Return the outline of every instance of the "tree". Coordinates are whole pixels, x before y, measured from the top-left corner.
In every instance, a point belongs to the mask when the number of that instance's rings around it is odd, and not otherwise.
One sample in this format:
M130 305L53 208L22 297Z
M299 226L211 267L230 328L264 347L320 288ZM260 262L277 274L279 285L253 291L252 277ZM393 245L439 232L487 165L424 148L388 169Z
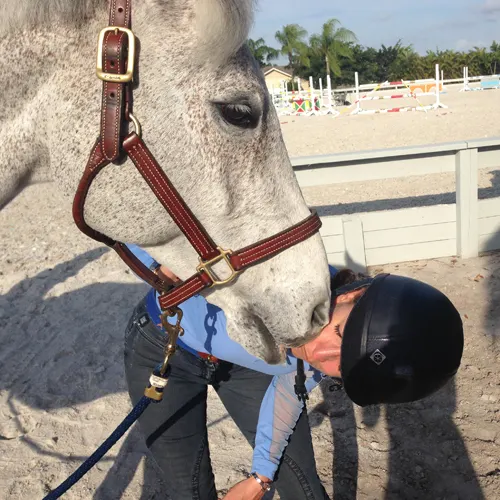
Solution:
M397 58L402 46L400 39L395 46L386 47L383 43L381 47L378 51L377 57L377 61L379 66L379 76L378 81L383 82L390 79L391 67L393 65Z
M256 40L250 39L247 40L247 44L252 54L259 64L262 67L268 64L279 56L279 51L271 47L267 46L263 37Z
M352 47L350 44L357 42L357 37L352 31L342 27L339 20L332 18L323 25L321 34L312 35L310 42L313 53L322 57L326 66L326 74L329 75L332 70L335 76L341 76L340 56L350 59L352 58Z
M389 76L390 80L413 80L425 78L427 75L423 59L414 49L411 45L407 46L403 46L398 43L396 47L398 48L397 56L390 66L389 71Z
M277 41L281 44L281 48L280 53L288 58L289 66L292 71L292 77L294 77L296 71L299 66L310 66L310 61L308 55L308 47L304 40L307 35L307 31L297 24L283 26L282 31L276 32L275 37Z
M490 48L491 56L492 54L491 61L491 66L490 70L491 74L497 74L500 69L500 44L495 41L493 41Z

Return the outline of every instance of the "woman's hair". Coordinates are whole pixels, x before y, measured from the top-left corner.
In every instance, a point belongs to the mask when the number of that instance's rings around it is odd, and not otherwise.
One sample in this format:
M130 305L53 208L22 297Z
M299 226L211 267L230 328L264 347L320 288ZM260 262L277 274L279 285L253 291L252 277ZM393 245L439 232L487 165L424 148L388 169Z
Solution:
M343 286L368 277L369 276L362 273L357 273L350 269L344 269L337 272L335 276L331 277L331 281L330 285L332 291L337 289Z

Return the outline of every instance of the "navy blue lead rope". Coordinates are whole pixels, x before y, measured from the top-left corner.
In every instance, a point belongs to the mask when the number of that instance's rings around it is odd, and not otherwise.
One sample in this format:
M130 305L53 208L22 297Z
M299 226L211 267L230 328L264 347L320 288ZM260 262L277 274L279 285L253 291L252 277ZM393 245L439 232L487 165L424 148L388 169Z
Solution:
M43 500L54 500L59 498L75 484L91 469L96 465L99 461L109 450L125 433L142 414L153 400L147 396L143 396L139 402L116 429L88 459L67 479L47 495Z

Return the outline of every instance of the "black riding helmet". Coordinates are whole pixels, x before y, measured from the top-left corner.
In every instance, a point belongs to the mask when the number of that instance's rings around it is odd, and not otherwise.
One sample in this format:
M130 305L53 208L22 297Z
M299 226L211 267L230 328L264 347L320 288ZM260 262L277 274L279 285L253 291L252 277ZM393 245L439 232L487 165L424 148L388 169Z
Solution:
M464 343L462 322L458 312L448 298L435 288L414 279L392 275L384 274L376 277L352 283L333 291L337 296L363 287L369 286L349 315L342 339L341 373L345 391L351 400L362 407L372 404L401 403L418 400L435 392L454 376L460 364Z

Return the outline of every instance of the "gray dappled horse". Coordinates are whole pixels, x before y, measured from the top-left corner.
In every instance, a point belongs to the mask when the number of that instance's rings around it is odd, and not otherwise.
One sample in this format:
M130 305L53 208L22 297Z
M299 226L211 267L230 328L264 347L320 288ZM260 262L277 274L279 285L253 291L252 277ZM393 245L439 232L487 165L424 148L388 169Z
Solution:
M270 103L263 76L244 43L252 21L253 4L252 0L136 0L132 15L134 32L140 41L140 66L137 73L134 101L135 114L142 123L145 139L177 189L212 237L225 248L238 249L283 230L310 215L292 171L275 110ZM29 181L48 180L56 181L68 200L68 209L99 129L101 82L94 76L97 33L107 24L108 0L0 0L0 139L0 206L6 205ZM231 286L212 291L209 300L226 311L229 335L251 352L273 363L284 359L282 345L294 344L312 336L326 323L329 309L329 279L326 256L319 234L244 273ZM197 256L129 160L106 167L93 184L84 210L88 224L114 239L140 245L184 279L192 274L197 263Z

